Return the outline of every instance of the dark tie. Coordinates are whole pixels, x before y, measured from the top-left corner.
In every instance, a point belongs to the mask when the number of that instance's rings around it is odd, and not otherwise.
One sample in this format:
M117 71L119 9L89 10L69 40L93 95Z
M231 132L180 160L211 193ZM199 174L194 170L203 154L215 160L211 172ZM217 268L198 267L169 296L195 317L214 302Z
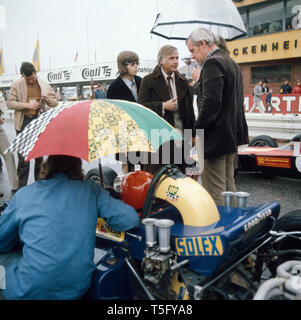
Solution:
M167 77L168 83L167 81L169 94L171 99L173 98L173 93L171 85L172 77L170 76Z

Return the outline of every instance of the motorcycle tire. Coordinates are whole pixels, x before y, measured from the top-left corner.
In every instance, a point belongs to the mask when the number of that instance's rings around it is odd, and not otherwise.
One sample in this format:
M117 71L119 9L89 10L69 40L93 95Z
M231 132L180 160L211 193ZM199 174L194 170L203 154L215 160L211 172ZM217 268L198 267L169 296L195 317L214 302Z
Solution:
M103 182L104 186L108 186L112 187L114 186L114 182L117 176L117 174L113 168L106 166L102 166L102 168ZM100 176L98 167L93 169L89 170L86 175L86 180L92 180L96 182L96 183L100 183Z
M274 147L278 147L278 142L277 144L276 140L271 137L267 135L260 135L255 137L250 141L248 146L258 147L265 146Z
M278 220L277 221L274 228L275 231L283 231L287 232L292 231L301 231L301 208L287 213ZM277 243L275 249L278 250L301 249L301 241L295 238L291 237L287 237ZM301 256L296 253L292 253L284 256L279 256L278 265L283 262L289 260L301 260Z

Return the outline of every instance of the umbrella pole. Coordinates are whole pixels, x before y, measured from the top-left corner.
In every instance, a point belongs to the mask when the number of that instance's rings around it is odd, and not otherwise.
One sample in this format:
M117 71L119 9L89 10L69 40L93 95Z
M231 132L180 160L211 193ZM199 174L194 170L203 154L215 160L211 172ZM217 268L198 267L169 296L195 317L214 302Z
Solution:
M101 186L103 187L104 186L103 183L103 175L102 168L101 159L98 159L99 170L100 182Z

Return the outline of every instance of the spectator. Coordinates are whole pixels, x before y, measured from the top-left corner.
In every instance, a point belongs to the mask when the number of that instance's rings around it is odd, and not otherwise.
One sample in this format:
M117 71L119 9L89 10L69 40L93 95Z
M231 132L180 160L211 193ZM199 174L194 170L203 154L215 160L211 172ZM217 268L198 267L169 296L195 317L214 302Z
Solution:
M189 85L187 79L178 72L178 49L170 45L165 45L159 50L157 58L158 64L152 73L143 78L140 89L138 98L138 102L144 105L152 110L162 117L173 126L182 136L185 129L193 129L193 125L195 118ZM189 156L184 154L184 151L189 150L189 147L185 148L183 144L178 140L170 142L170 155L163 152L166 149L162 145L159 152L160 161L160 166L151 165L144 168L153 173L163 164L167 163L168 157L170 162L177 165L184 174L186 166L189 162ZM184 143L190 144L192 142L185 139ZM181 158L176 156L181 153Z
M259 80L253 90L253 105L250 111L251 112L258 108L259 111L263 113L264 111L263 109L261 96L264 94L263 89L262 81L260 80Z
M269 87L267 86L267 82L263 82L262 87L262 92L264 93L268 93L269 91Z
M299 80L296 81L296 86L293 88L292 93L293 94L301 94L301 81Z
M292 91L292 89L290 85L289 86L289 81L287 80L285 80L283 85L281 85L280 89L280 93L283 94L290 94Z
M93 181L85 180L82 170L82 163L80 159L67 156L49 156L42 166L40 180L22 189L15 194L0 218L0 263L5 269L5 275L6 289L0 288L5 299L41 299L46 300L61 299L68 300L81 298L89 288L95 267L93 263L97 217L102 217L114 231L123 231L139 226L139 217L133 208L119 200L112 198L107 191Z
M267 94L266 92L266 112L269 113L267 112L272 112L273 108L271 101L272 97L272 94L273 90L271 89L270 88Z
M57 88L56 91L56 97L58 101L62 101L62 96L60 90L60 88Z
M139 63L139 58L137 54L133 52L129 51L123 51L118 55L117 62L119 76L110 86L108 89L107 96L108 99L117 99L130 101L137 102L138 98L138 94L141 82L141 78L137 74Z
M103 92L102 85L100 84L98 84L97 87L98 88L94 91L92 91L92 97L95 99L104 99L105 97L104 90ZM93 92L94 92L94 96L96 97L93 97Z
M269 33L272 33L276 32L281 31L281 23L278 21L274 21L270 23L269 28Z
M45 106L54 107L58 105L58 102L54 91L48 83L38 78L35 68L32 63L27 62L23 62L21 66L20 71L22 78L13 83L10 89L7 101L7 108L15 110L14 120L16 132L18 134L23 131L26 126L33 120L37 118L40 113L41 109L45 108ZM30 163L25 161L22 155L18 153L18 166L17 171L19 183L19 188L27 185L30 166ZM36 180L38 178L40 167L43 159L39 158L35 160L34 176Z
M139 89L141 82L141 78L137 74L139 63L139 59L138 55L134 52L130 51L122 51L117 58L117 63L119 76L117 78L109 87L107 93L107 99L117 99L135 102L137 102ZM127 163L123 163L122 166L123 173L127 173L129 170L132 171L134 170L134 165L130 163L127 158ZM117 160L121 160L119 155L117 155Z
M4 130L3 126L2 126L5 120L1 117L0 120L0 152L3 157L5 161L8 177L10 183L11 189L14 193L18 188L19 184L18 181L16 168L14 156L11 152L4 154L4 151L9 148L9 141L7 136ZM2 116L4 112L5 100L3 96L2 92L0 92L0 117L1 115ZM0 192L0 196L3 196L3 192L1 190ZM1 164L2 166L2 161Z
M204 129L204 170L202 174L202 184L212 197L217 205L223 205L222 191L235 191L234 169L237 152L237 145L248 143L248 137L247 126L244 114L243 105L243 86L242 75L239 67L230 57L226 51L220 49L216 44L220 41L213 33L204 28L200 28L193 31L187 39L186 43L193 59L202 65L202 71L200 77L198 95L198 104L199 114L195 124L195 129Z

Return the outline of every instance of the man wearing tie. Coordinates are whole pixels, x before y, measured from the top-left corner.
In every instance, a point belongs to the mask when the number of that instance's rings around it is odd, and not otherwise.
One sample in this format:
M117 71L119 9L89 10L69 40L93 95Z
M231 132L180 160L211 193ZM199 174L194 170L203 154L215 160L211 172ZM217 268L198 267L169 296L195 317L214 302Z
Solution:
M168 122L180 133L184 136L184 130L188 129L192 130L195 118L190 90L188 82L178 71L178 61L179 57L177 48L170 45L165 45L159 50L157 58L158 64L152 73L144 77L141 83L138 99L139 103L151 109ZM184 151L190 149L181 143L180 144L176 141L175 146L171 142L170 149L170 163L176 164L184 174L185 167L188 161L186 154L184 158ZM160 164L167 164L166 155L169 159L169 155L164 154L162 159L162 149L161 147ZM158 166L152 166L146 169L152 172L158 169ZM176 150L178 147L182 152L181 157L175 156L179 154ZM192 141L185 141L186 144Z

